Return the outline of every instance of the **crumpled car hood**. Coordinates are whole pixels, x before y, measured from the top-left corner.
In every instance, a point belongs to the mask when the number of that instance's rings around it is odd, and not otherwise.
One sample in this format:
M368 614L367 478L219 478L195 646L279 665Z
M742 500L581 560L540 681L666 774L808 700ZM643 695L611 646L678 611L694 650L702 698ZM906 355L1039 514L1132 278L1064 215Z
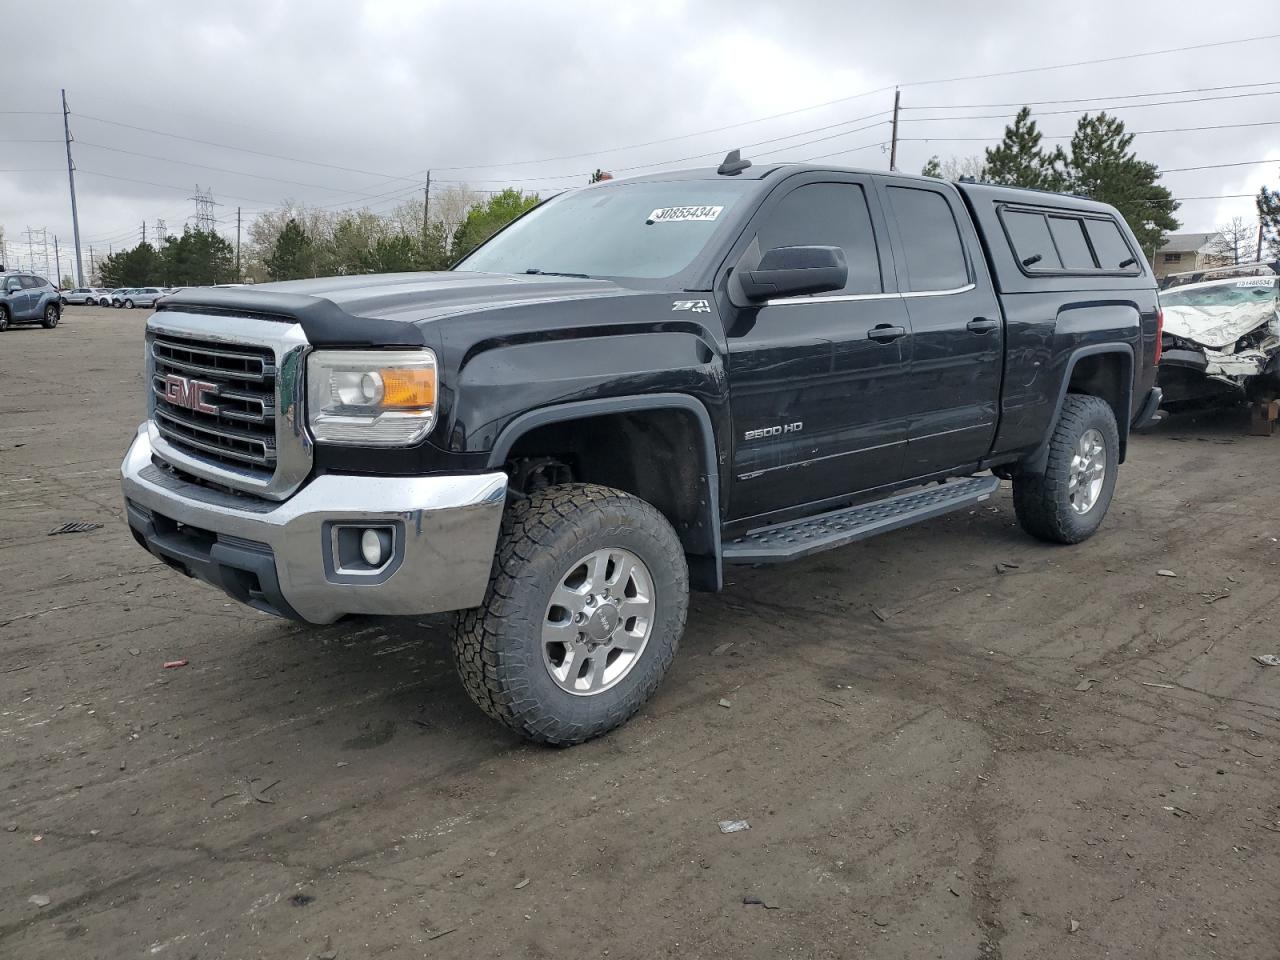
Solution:
M1164 332L1171 335L1214 349L1221 349L1232 345L1244 335L1276 318L1276 303L1273 299L1229 305L1164 305Z

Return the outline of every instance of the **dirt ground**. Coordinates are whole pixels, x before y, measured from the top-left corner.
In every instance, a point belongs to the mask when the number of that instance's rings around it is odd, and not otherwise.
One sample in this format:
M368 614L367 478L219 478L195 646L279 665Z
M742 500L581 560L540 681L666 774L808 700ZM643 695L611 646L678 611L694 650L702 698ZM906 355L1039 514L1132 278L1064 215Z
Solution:
M1280 668L1259 667L1251 655L1280 652L1279 438L1249 437L1243 412L1176 420L1134 440L1109 519L1095 539L1071 549L1034 543L1016 528L1007 489L995 504L776 570L734 569L722 596L695 596L681 653L655 700L623 730L575 749L524 746L471 707L452 671L443 619L358 619L305 629L243 608L156 563L132 542L123 521L117 466L142 414L142 313L71 307L59 329L21 328L0 335L0 950L2 958L371 958L375 957L684 958L1277 958L1280 939ZM82 519L106 525L89 533L47 536L53 526ZM751 829L724 836L716 821L745 817Z

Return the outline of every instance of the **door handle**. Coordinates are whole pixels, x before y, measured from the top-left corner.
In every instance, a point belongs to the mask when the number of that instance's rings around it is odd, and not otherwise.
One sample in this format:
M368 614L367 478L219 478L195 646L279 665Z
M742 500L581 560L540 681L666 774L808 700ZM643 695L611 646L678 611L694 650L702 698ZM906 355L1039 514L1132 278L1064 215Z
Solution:
M968 322L967 329L971 332L978 334L986 334L998 328L999 324L997 320L979 317Z
M874 327L867 332L867 338L882 343L890 343L904 336L906 332L905 327L881 324Z

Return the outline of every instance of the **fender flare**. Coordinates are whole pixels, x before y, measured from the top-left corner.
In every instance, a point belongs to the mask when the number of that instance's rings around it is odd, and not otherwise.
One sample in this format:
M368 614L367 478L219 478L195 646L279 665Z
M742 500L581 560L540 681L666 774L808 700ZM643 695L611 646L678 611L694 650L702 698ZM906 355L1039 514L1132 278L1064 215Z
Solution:
M1034 453L1022 462L1020 472L1035 474L1046 470L1052 433L1062 412L1074 369L1082 358L1103 354L1120 354L1128 363L1127 375L1123 382L1122 410L1126 411L1125 416L1116 418L1120 445L1119 460L1124 461L1133 413L1132 408L1134 384L1134 351L1129 343L1107 343L1080 347L1071 352L1064 370L1055 407L1044 438Z
M719 499L720 485L717 448L711 417L704 404L692 396L675 393L657 393L645 395L621 396L569 402L531 410L512 419L499 433L489 454L487 466L491 469L501 469L515 443L529 431L550 424L611 414L644 412L659 410L676 410L690 414L697 425L702 444L704 496L699 510L710 540L706 564L690 565L691 584L700 589L718 591L723 587L721 528Z

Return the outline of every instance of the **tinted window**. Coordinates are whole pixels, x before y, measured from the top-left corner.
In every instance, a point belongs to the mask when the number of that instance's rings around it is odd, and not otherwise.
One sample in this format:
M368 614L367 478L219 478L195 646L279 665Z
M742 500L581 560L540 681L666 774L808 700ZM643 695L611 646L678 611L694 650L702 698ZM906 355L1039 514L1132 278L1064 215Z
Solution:
M30 276L25 276L21 278L24 289L25 288L35 288L41 285L41 281L37 278Z
M1064 267L1069 270L1092 270L1096 269L1092 254L1085 238L1082 221L1075 218L1050 216L1047 220Z
M768 216L758 234L760 254L777 247L805 245L827 245L843 247L848 265L848 281L842 292L852 294L883 292L879 262L874 233L863 188L855 184L837 183L814 183L798 187L786 194Z
M1045 218L1043 214L1004 210L1002 216L1017 259L1023 267L1032 270L1061 269L1062 265L1055 248Z
M946 290L965 286L970 280L962 242L951 208L944 196L932 190L896 187L889 187L888 192L898 224L905 253L909 289L913 291Z
M1137 261L1116 223L1111 220L1088 219L1084 221L1101 269L1107 271L1115 271L1138 272Z

